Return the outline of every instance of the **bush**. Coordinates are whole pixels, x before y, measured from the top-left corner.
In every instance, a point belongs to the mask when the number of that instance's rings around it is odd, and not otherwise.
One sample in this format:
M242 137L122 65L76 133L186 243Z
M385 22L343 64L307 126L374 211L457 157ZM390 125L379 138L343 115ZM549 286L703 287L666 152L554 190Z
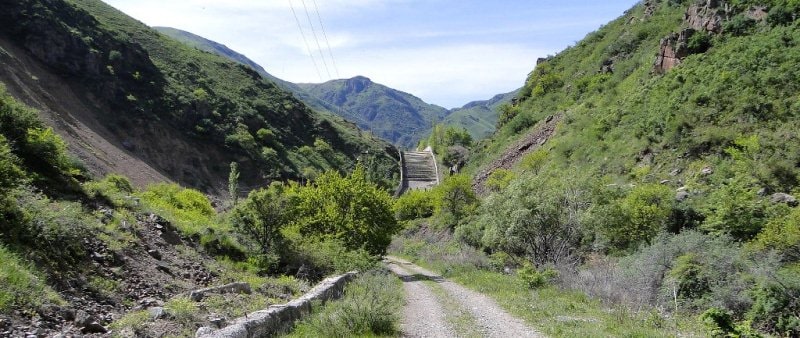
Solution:
M779 270L776 274L761 282L754 292L754 303L748 314L749 318L758 329L781 336L800 336L800 318L798 314L800 310L800 265L795 264Z
M394 216L391 195L368 181L363 167L358 166L349 177L342 177L338 172L328 172L320 176L314 183L303 187L295 186L288 193L296 195L297 203L295 223L297 231L304 236L332 238L338 240L351 250L363 249L373 255L382 255L391 241L391 237L399 230L400 226Z
M429 217L433 215L435 202L434 195L431 191L419 190L412 190L406 192L401 196L395 200L393 209L397 220L404 221Z
M504 169L497 169L489 175L485 184L487 188L494 192L499 192L506 188L511 182L515 177L515 175L512 171Z
M111 205L118 207L134 207L134 201L129 197L134 193L134 189L130 181L124 176L116 174L110 174L99 181L89 181L83 185L85 191L88 196L92 198L101 198Z
M478 200L472 188L472 182L470 177L464 174L458 174L446 178L443 183L434 190L437 197L436 210L437 217L450 217L451 221L445 224L451 228L456 226L459 221L477 207Z
M359 277L345 288L343 299L327 304L320 312L316 313L310 318L301 322L290 336L307 337L346 337L375 335L380 336L391 336L397 333L400 312L403 305L403 294L399 279L386 272L369 272Z
M177 226L180 231L186 235L199 235L204 233L210 228L218 228L215 224L214 219L216 213L207 197L199 191L183 188L175 184L162 183L149 186L140 196L145 206L151 208Z
M558 276L558 272L551 268L546 268L542 270L537 270L534 266L527 262L517 272L518 278L530 288L533 289L540 288L548 285Z
M289 196L284 191L284 187L280 184L273 184L269 188L251 191L247 199L238 205L232 212L231 221L235 229L256 244L257 248L253 251L263 255L278 252L283 244L282 229L291 223L292 217L292 212L295 207Z

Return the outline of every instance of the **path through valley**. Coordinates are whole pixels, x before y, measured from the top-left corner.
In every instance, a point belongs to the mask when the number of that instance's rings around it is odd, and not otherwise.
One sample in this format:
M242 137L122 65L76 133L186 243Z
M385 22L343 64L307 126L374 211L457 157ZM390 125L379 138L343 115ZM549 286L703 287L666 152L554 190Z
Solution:
M489 297L447 280L436 274L411 263L394 257L386 257L386 263L390 270L396 274L403 280L406 303L401 324L402 337L544 337L542 334L528 326L521 320L512 316L503 310Z

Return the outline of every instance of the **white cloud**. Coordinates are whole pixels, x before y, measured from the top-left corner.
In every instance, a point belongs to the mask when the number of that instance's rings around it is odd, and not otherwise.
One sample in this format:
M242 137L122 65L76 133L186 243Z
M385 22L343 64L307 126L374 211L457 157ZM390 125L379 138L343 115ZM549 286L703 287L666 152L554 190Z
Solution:
M326 43L319 41L323 50L319 51L310 29L303 4L307 7L318 36L322 38L314 8L315 1L325 25L325 31L337 64L340 78L363 75L383 84L414 94L429 102L445 106L449 108L519 88L534 65L537 58L555 52L622 11L610 10L608 3L586 3L582 0L543 0L532 3L522 0L510 0L489 4L476 0L458 1L438 0L227 0L104 0L150 26L169 26L188 31L221 43L251 58L277 77L294 82L320 82L336 76L330 61ZM290 7L290 2L304 28L307 41L320 69L321 77L314 67ZM320 52L324 54L332 76L325 70ZM615 0L620 7L636 0ZM613 12L606 18L599 18L597 12Z

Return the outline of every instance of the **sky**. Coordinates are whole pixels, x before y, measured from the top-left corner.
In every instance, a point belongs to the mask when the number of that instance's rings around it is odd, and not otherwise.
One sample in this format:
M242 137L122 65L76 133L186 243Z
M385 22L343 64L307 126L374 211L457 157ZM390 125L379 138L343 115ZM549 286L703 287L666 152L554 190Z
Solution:
M302 0L103 0L109 4L150 26L166 26L185 30L223 44L255 61L276 77L295 83L317 83L360 75L387 86L413 94L428 102L448 108L459 107L471 101L488 99L496 94L509 92L522 86L528 73L534 68L537 58L555 54L578 41L633 6L636 0Z

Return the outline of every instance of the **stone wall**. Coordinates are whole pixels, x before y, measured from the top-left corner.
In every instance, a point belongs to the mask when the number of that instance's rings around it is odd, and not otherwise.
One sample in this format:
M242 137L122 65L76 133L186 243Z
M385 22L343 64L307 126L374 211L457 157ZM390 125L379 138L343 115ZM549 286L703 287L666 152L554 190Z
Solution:
M274 305L264 310L256 311L236 320L233 324L216 331L207 327L200 328L197 332L196 337L209 338L244 338L272 336L289 328L293 322L310 313L312 302L317 301L325 302L342 296L345 285L357 276L357 272L348 272L348 273L323 280L303 296L288 303L280 305Z

